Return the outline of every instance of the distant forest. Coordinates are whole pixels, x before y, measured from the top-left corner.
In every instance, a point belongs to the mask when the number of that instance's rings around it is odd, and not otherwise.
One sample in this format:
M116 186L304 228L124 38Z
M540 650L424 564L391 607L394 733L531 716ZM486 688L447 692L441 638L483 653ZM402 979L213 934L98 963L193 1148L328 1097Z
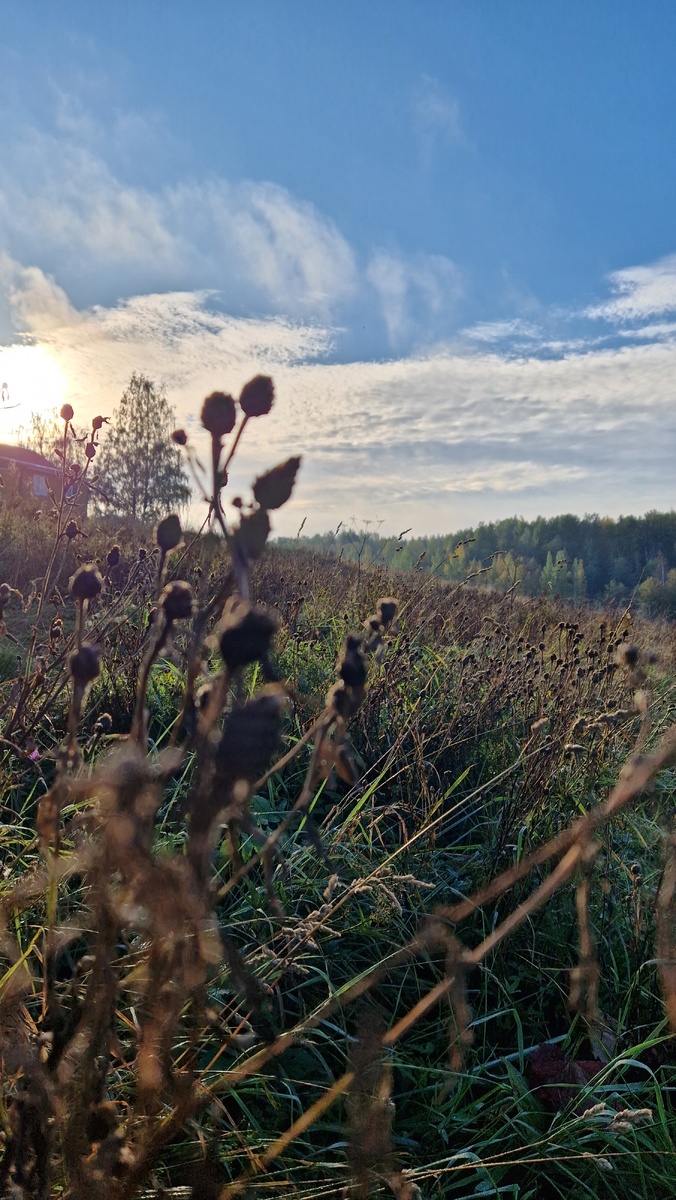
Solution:
M337 532L307 537L276 539L280 548L301 548L366 564L378 563L397 568L434 572L437 577L458 582L471 576L470 583L505 590L516 586L523 594L538 595L544 591L566 598L624 604L633 599L647 615L676 617L676 512L650 512L641 517L606 518L592 515L581 518L573 515L530 521L515 517L466 529L447 536L411 538L405 530L397 537L384 538L375 531L338 526Z

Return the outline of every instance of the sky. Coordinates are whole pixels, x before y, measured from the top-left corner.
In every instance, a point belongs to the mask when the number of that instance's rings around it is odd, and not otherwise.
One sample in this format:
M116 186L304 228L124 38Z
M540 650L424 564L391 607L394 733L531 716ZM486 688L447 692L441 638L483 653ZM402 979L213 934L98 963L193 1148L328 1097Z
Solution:
M676 432L676 7L671 0L563 0L385 0L246 0L147 0L110 5L36 0L4 7L0 60L0 371L13 407L0 412L0 441L12 441L32 415L72 402L80 425L98 413L112 415L132 371L142 371L159 384L199 448L201 400L214 388L235 393L257 371L273 375L277 391L273 413L246 430L232 486L243 492L256 473L297 452L304 461L292 501L276 518L277 533L324 532L341 522L388 533L441 534L514 514L597 513L610 516L674 508Z

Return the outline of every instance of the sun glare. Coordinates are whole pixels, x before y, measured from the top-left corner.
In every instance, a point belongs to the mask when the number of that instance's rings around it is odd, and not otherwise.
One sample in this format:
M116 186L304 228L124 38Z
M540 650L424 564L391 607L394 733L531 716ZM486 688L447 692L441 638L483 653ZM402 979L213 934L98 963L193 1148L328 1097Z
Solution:
M31 416L34 412L45 413L60 407L69 394L68 382L64 373L49 351L41 346L12 346L0 349L0 382L2 386L2 397L0 403L0 441L13 440L19 430L29 424Z

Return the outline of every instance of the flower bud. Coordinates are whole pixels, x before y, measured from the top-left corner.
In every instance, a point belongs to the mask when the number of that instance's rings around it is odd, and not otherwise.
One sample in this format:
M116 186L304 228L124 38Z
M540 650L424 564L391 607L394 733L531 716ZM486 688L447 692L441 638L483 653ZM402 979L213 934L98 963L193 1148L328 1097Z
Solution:
M193 599L190 585L184 581L171 581L163 590L160 600L160 606L163 608L167 622L191 618L192 614Z
M93 459L96 453L96 445L92 442L88 442L85 446L85 454L88 459L91 460Z
M171 514L166 517L158 524L156 532L156 538L157 544L165 554L178 546L181 540L182 532L179 518L177 514Z
M247 417L254 417L264 415L270 412L274 399L274 386L271 378L263 375L257 375L243 387L239 400L240 406Z
M235 402L231 395L220 392L213 392L204 401L201 413L202 426L215 438L220 438L232 431L236 421L236 413Z
M74 416L74 412L73 408L69 403L65 403L61 408L60 413L61 418L65 421L70 422Z
M101 592L103 582L96 566L92 563L81 566L70 579L70 589L73 596L79 601L92 600Z
M101 429L104 423L104 418L99 415L93 418L92 425L92 431L95 432Z

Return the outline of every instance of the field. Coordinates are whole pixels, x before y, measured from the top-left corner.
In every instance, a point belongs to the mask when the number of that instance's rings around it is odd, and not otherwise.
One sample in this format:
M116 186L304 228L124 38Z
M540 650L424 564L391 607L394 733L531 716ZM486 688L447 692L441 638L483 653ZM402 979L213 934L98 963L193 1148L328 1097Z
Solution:
M225 536L184 534L173 517L153 531L98 519L70 529L66 504L37 520L29 505L2 508L4 637L0 645L2 752L2 1161L0 1183L7 1195L115 1199L145 1196L426 1197L667 1197L673 1193L676 993L675 691L673 626L636 619L630 609L609 612L470 586L266 547L267 514L290 493L298 462L292 460L257 480L256 503Z

